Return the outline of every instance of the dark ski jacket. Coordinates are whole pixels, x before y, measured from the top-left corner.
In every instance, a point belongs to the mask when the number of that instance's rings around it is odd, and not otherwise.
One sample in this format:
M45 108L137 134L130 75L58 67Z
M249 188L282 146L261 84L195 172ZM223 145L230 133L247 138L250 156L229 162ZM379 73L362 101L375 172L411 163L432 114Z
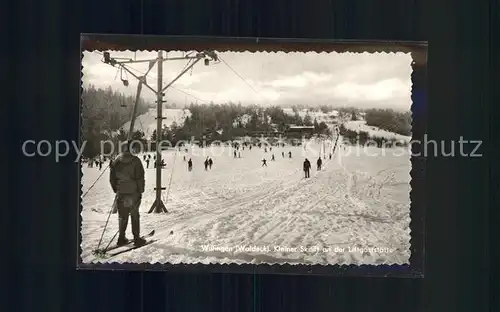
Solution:
M305 171L309 170L311 166L310 162L306 159L303 164L303 170Z
M320 157L317 161L317 165L320 166L322 165L322 161Z
M144 192L145 182L145 176L144 168L140 159L128 152L124 152L117 157L110 168L110 183L114 192L120 194L141 194Z

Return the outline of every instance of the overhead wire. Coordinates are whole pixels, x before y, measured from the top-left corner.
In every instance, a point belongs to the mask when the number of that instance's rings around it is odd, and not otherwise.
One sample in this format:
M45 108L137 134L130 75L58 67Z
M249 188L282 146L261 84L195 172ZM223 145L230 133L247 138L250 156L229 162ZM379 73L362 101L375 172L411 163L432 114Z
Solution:
M102 172L91 185L82 196L82 200L96 184L101 178L110 166L111 164L111 162L109 162ZM111 127L109 119L108 122L108 131L110 136L114 135L113 134L112 130L111 132ZM141 120L139 119L140 126L143 133L147 133L146 132L143 125ZM120 71L118 68L118 72ZM134 118L136 117L138 116L134 116Z
M218 56L218 60L219 58L222 62L224 64L238 77L248 86L256 93L259 94L259 92L245 79L232 67L219 55Z
M82 200L84 198L100 179L106 171L110 166L111 163L108 163L108 164L104 169L103 171L91 185L87 190L82 196ZM131 66L128 66L128 69L134 71L144 77L155 78L157 77L151 77L151 74L147 74ZM172 86L171 87L177 90L198 100L202 101L202 100L185 91L179 89ZM186 63L184 67L181 71L181 73L192 63L192 59ZM141 120L139 119L140 126L143 133L145 134L146 132L144 128L144 126ZM153 117L148 109L147 114L151 117ZM120 70L121 69L117 69L117 75L116 73L115 80ZM100 55L104 54L98 51L95 51L95 52ZM112 135L112 133L110 129L109 129L109 134ZM110 124L108 122L108 127L110 128ZM191 52L192 53L188 53L188 55L193 53ZM138 116L134 116L134 118L136 117Z

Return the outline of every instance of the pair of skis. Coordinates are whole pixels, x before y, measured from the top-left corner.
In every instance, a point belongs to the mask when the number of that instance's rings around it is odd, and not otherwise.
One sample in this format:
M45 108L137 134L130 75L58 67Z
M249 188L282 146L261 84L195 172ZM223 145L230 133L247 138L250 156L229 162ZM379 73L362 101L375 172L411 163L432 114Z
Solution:
M97 257L102 258L114 257L120 254L146 246L152 244L157 240L149 239L155 234L155 230L152 230L151 232L141 237L146 240L146 243L136 246L133 241L133 240L126 244L118 246L118 245L111 246L107 248L95 250L94 253Z

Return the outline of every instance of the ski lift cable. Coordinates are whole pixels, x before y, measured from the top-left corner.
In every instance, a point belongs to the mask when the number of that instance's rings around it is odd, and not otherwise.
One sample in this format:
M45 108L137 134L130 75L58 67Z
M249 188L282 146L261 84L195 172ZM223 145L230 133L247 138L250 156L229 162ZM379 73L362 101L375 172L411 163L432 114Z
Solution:
M167 205L169 195L172 181L173 175L175 169L175 165L178 152L175 150L174 160L173 163L172 167L172 171L170 175L170 179L167 191L165 205Z
M200 101L201 102L208 102L204 100L203 100L186 91L174 86L169 87L191 97L196 100ZM143 76L144 76L145 73L135 68L131 67L128 68L130 69ZM145 76L147 77L155 80L157 79L154 75L150 74L149 74ZM185 69L187 66L183 68Z
M233 68L219 55L218 57L233 73L237 76L246 84L256 93L259 94L259 92L246 80Z
M96 184L100 179L106 171L110 166L110 164L108 164L101 174L98 177L93 183L82 196L82 200ZM183 70L184 70L188 67L192 60L190 60L185 66ZM143 133L145 133L143 125L141 121L140 122ZM140 72L140 71L134 68L129 66L128 68L131 69L136 70L134 71ZM170 179L170 183L171 183L173 172L172 173ZM120 74L122 73L122 69L120 67ZM142 72L143 76L147 76L148 75L144 75ZM122 80L124 79L121 76ZM175 163L175 159L174 157L174 161ZM170 189L170 185L169 183L169 187ZM111 126L109 125L108 125L109 127ZM168 194L167 197L168 199ZM111 210L113 209L112 207Z

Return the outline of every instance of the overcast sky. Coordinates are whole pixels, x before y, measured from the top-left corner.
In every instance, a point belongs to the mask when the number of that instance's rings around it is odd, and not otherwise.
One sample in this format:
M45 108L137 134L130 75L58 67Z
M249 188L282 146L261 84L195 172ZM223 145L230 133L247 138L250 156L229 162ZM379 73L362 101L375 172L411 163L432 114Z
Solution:
M304 104L314 106L326 104L334 106L353 106L361 108L391 108L399 110L410 110L411 100L411 55L402 53L395 54L309 53L241 53L226 52L217 54L225 61L205 66L202 60L175 83L172 88L167 89L165 100L181 105L192 102L205 103L241 102L243 104L278 105L289 107L295 104ZM120 79L120 73L118 69L101 62L102 52L84 52L83 63L83 82L85 87L91 84L103 88L110 86L115 90L128 95L136 95L137 80L123 71L123 77L129 79L129 87L124 87ZM163 82L164 86L177 76L186 65L187 61L181 60L164 61L163 69L164 75ZM156 58L157 52L110 52L112 57L124 57L138 60ZM148 63L126 65L139 76L147 71ZM156 88L157 80L157 67L155 66L148 75L147 82L151 87ZM144 87L142 93L143 98L154 101L155 97L151 90ZM183 56L182 52L168 52L168 57Z

